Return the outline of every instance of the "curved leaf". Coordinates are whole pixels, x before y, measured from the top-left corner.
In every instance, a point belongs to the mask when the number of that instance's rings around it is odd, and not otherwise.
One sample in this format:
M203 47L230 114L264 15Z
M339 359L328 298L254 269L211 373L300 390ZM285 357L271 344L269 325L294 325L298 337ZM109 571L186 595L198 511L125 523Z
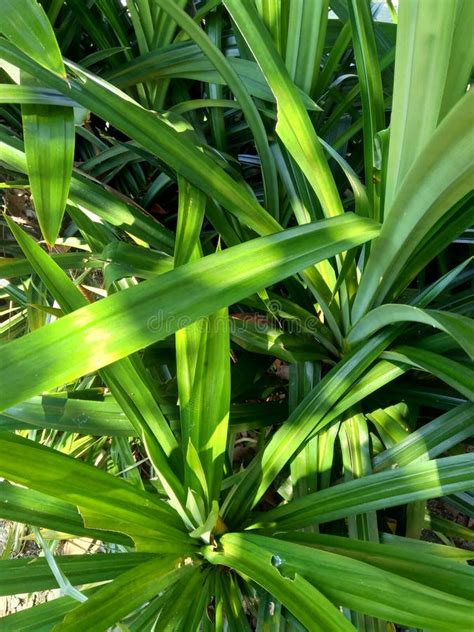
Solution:
M69 65L72 74L67 83L41 67L8 42L0 40L0 51L2 58L32 74L47 87L54 88L104 119L138 142L146 149L158 157L197 187L213 197L250 227L264 235L278 230L281 226L258 203L245 184L236 181L212 158L208 155L192 140L188 138L190 130L186 122L182 119L175 120L171 114L161 115L145 109L127 95L97 76L90 73L71 63Z
M461 629L469 627L472 611L472 603L466 599L424 585L349 557L267 537L243 533L228 533L221 538L222 552L218 551L205 556L212 561L233 567L262 584L262 579L267 580L266 587L292 611L291 605L284 602L280 594L276 593L277 582L270 583L269 579L279 575L281 583L286 584L285 597L291 588L300 589L300 595L312 596L311 586L315 586L334 603L366 614L396 622L404 625L439 631L450 632L453 628L453 623ZM295 609L292 613L310 630L319 629L321 619L317 607L321 601L315 599L315 608L310 610L308 602L295 596ZM308 615L316 611L312 624ZM332 630L329 620L324 629ZM350 629L346 620L344 629ZM305 608L306 612L301 612L301 607Z
M229 566L244 575L252 579L277 598L308 629L317 632L336 632L351 631L355 629L318 589L305 580L301 573L291 576L285 576L280 570L277 558L278 542L272 540L273 550L268 550L268 539L244 534L235 533L224 535L221 539L221 550L214 551L210 546L204 553L207 560L213 564Z
M150 559L150 555L141 553L127 553L112 555L85 555L57 556L55 559L60 569L68 578L73 585L107 581L136 566L142 564ZM57 583L45 558L27 558L0 561L0 595L8 595L57 588Z
M440 329L448 334L464 349L471 359L474 359L474 322L467 317L438 310L424 310L414 306L394 304L386 304L372 310L361 319L352 329L347 337L347 342L352 345L358 344L382 328L398 322L416 322Z
M458 391L471 401L474 401L474 371L471 367L431 351L411 346L402 346L390 351L384 352L383 357L393 362L405 364L431 373Z
M422 548L416 551L416 555L411 547L394 544L383 544L359 540L352 538L319 534L295 532L282 535L282 539L351 557L417 582L472 601L474 597L474 568L466 564L462 564L455 560L429 553Z

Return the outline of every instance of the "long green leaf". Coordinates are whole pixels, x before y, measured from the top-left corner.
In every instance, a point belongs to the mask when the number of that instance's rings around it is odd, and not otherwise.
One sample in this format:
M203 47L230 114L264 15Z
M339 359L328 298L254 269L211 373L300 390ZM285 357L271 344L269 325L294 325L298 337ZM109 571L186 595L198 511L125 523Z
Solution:
M295 532L282 535L283 539L333 552L351 557L417 582L441 590L446 593L473 600L474 596L473 568L468 565L426 552L421 548L414 556L414 551L409 547L369 542L344 537L318 534L300 533Z
M73 166L75 133L73 108L53 105L24 105L22 109L23 129L30 184L36 212L43 235L49 244L54 244L59 231L67 200ZM43 9L36 1L20 0L16 3L9 0L2 0L0 6L3 18L0 30L38 63L64 78L66 74L61 54L51 25ZM20 82L26 86L38 84L34 78L22 72Z
M185 31L196 43L213 64L222 76L236 97L246 118L248 124L252 131L256 147L260 157L266 197L266 205L268 209L274 216L278 218L278 187L276 169L269 146L266 132L258 111L243 82L220 50L204 32L191 18L188 14L175 3L171 3L166 0L155 0L156 4Z
M390 213L384 222L379 239L374 244L355 299L352 312L353 322L357 322L373 304L377 306L381 303L409 259L416 251L420 243L436 222L449 212L450 208L472 189L474 167L471 154L474 141L474 93L470 90L443 120L431 138L430 142L417 157L404 180L393 202Z
M67 614L62 622L54 627L55 632L76 632L79 628L88 630L92 632L100 632L116 623L154 596L167 589L184 576L189 576L194 569L192 565L182 565L182 560L169 556L164 557L157 557L134 568L122 574L113 582L107 585L95 593L84 603Z
M50 105L23 105L22 109L23 129L29 180L37 217L44 237L48 244L54 244L59 232L68 197L73 165L75 140L74 113L72 108Z
M266 579L272 570L286 586L283 597L289 592L289 588L299 588L301 597L294 604L303 605L300 600L303 595L312 595L311 585L315 586L334 603L363 613L393 621L403 625L448 632L452 631L453 621L460 629L469 627L472 613L472 603L466 599L431 588L363 562L333 553L258 535L229 533L221 538L222 553L218 551L207 556L219 563L232 566L261 583L259 576ZM318 629L321 620L314 615L313 623L300 611L295 613L296 607L293 613L309 630ZM315 612L309 606L306 602L306 613ZM270 592L275 592L274 586L265 586ZM324 629L333 629L329 620ZM346 620L344 629L352 629ZM284 603L281 595L277 593L276 597ZM292 606L285 604L291 612Z
M50 22L41 5L35 0L1 0L0 7L2 14L2 23L0 27L0 31L17 44L27 54L40 64L62 77L66 77L62 56Z
M52 626L62 620L65 614L77 606L77 600L68 596L59 597L35 606L14 612L2 618L2 624L3 632L50 632ZM87 596L90 591L90 589L80 591Z
M347 355L345 359L337 364L306 396L288 418L287 422L274 434L262 453L258 455L246 469L241 479L227 499L226 522L232 525L242 523L243 518L263 495L281 470L301 448L317 431L335 419L332 409L338 408L338 403L347 391L351 397L351 388L390 342L389 336L379 334L371 339L367 344ZM337 411L337 416L362 399L367 394L361 389L356 391L355 401L343 404L341 411ZM371 379L368 391L371 392L380 385L375 380Z
M416 322L440 329L450 335L464 349L471 359L474 359L474 322L467 317L438 310L425 310L412 306L406 305L386 304L372 310L357 323L350 332L347 338L348 343L353 345L361 342L380 329L396 322Z
M109 396L103 401L68 398L66 392L55 395L47 395L32 398L5 410L0 416L0 428L7 430L18 430L42 428L62 430L97 436L136 436L136 430L114 398ZM287 410L283 402L267 402L254 404L231 404L229 432L240 432L280 423L285 419ZM179 422L179 411L177 406L163 399L159 404L166 418L175 423Z
M427 371L442 380L447 384L451 386L471 401L474 401L474 369L467 365L450 359L431 351L410 346L403 346L384 353L384 357L397 363L403 363L416 368Z
M88 253L72 252L74 253L56 254L50 255L52 259L57 265L64 270L71 269L81 270L85 268L98 268L102 267L102 262L94 259ZM0 258L0 278L6 279L32 275L33 268L27 259L15 258Z
M49 448L7 432L0 431L0 474L7 479L79 507L87 527L108 529L112 525L115 530L131 535L135 541L147 538L151 547L158 543L162 551L170 550L175 551L177 546L185 548L188 539L182 530L181 522L177 514L167 505L152 495L135 488L127 482Z
M428 499L458 491L470 489L474 482L473 455L468 454L460 456L447 457L431 461L413 463L402 468L370 475L358 480L346 482L334 487L292 501L268 512L251 521L250 527L285 531L330 521L360 513L423 499Z
M244 534L227 534L221 540L221 550L214 551L209 547L205 553L206 559L213 564L228 566L249 577L263 587L285 605L306 628L315 632L354 630L354 628L318 589L307 582L302 574L293 575L292 577L284 576L279 569L277 549L279 545L276 541L271 541L275 548L275 552L258 545L266 539Z
M46 86L56 89L66 96L70 97L87 109L94 112L128 135L179 173L196 186L212 196L253 229L266 235L279 229L279 225L258 203L245 185L236 181L228 174L193 141L188 140L189 127L182 118L175 122L171 115L162 115L146 110L122 92L98 77L73 64L68 64L72 75L66 83L38 65L14 46L5 41L0 41L0 54L9 62L32 74Z
M250 48L276 98L278 118L276 132L304 173L318 196L327 218L342 213L342 205L322 147L309 117L303 105L296 87L292 81L282 60L275 48L270 35L263 24L251 0L224 0L225 5Z
M284 50L285 64L294 83L306 93L312 95L318 79L326 33L328 16L328 0L323 0L319 2L309 2L293 1L289 3L288 9L286 43ZM286 18L284 11L282 11L282 19ZM270 7L276 3L270 2ZM283 4L282 9L286 8Z
M61 570L73 585L78 585L109 580L126 571L149 560L150 554L132 553L110 555L106 554L71 556L57 556L55 560ZM45 558L26 558L0 561L0 595L8 595L57 588L57 583Z
M136 204L95 180L74 169L69 193L70 201L81 209L91 212L113 225L120 227L125 231L156 247L161 251L172 254L174 245L174 238L173 234L148 215ZM16 171L27 174L26 159L22 144L15 138L7 133L0 126L0 159Z
M4 387L0 401L1 410L33 395L105 366L171 334L182 326L182 318L186 317L191 322L212 313L308 266L313 263L365 242L377 234L378 228L372 221L347 214L341 217L295 228L266 237L256 239L222 252L213 254L78 310L45 327L3 347L3 360L0 373ZM51 363L49 355L56 344L61 344L64 361ZM35 363L25 362L25 347L36 359ZM19 371L11 369L18 363L22 365Z
M132 546L131 540L119 533L90 529L84 527L83 519L75 506L61 501L36 491L11 484L3 480L0 484L0 517L3 519L44 528L62 533L77 535Z
M380 221L380 191L375 182L374 173L376 165L376 134L384 128L385 111L382 81L377 52L372 16L369 2L364 1L349 0L348 5L353 36L353 43L359 81L362 104L364 148L364 176L372 206L370 215Z
M145 80L165 80L169 78L185 78L215 84L222 86L227 84L212 62L204 56L196 44L188 41L180 43L176 42L168 46L137 57L113 72L106 74L105 78L115 85L124 89ZM245 86L249 94L257 99L267 102L275 102L275 98L257 64L252 61L235 57L228 57L227 62L232 68ZM319 109L306 93L298 91L306 109L315 110ZM229 101L226 107L237 106L237 101ZM180 110L182 104L178 104L172 108ZM190 103L200 101L193 99Z
M180 461L177 454L177 442L155 398L140 358L135 356L126 358L101 370L102 376L134 426L137 434L142 437L147 447L150 457L164 484L178 503L184 501L184 493L176 475L179 470ZM79 290L67 276L38 245L7 217L8 225L36 272L48 288L63 310L68 313L87 305L87 301Z
M407 465L418 459L434 458L442 454L450 448L458 444L472 434L472 425L474 417L474 403L466 403L456 407L411 433L404 439L389 449L382 452L374 457L373 462L376 472L394 465L402 466Z
M386 197L386 212L397 212L392 207L395 196L404 178L423 146L430 141L430 151L437 151L432 147L430 139L437 126L448 68L458 2L454 0L447 0L439 4L437 11L433 12L433 4L428 0L408 0L400 4L397 38L391 129Z

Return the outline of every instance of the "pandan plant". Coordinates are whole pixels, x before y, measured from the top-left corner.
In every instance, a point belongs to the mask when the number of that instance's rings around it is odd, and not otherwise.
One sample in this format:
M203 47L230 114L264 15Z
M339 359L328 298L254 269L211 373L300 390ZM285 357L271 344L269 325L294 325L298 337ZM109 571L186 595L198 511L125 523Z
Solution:
M0 560L0 591L4 595L60 588L58 598L2 618L1 631L310 631L414 629L453 632L473 627L471 550L457 546L470 539L470 531L449 516L473 517L473 456L469 441L474 417L472 211L474 95L471 89L473 3L469 0L387 0L387 22L367 0L0 0L1 117L0 158L4 194L1 345L0 518L28 525L41 555ZM59 555L64 542L82 538L94 544L94 554Z

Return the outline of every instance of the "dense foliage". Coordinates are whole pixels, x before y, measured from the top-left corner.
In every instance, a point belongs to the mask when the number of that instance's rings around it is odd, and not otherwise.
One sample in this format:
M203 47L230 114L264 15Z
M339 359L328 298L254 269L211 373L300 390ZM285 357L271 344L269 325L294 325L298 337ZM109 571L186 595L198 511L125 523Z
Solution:
M471 538L468 528L449 519L451 514L473 517L473 457L469 442L474 418L472 210L474 94L468 89L472 64L471 32L474 4L468 0L400 0L399 11L387 0L389 22L376 19L377 6L363 0L29 0L0 0L0 177L4 194L0 381L0 518L29 526L42 556L0 560L0 595L61 587L62 597L3 618L0 630L60 631L157 630L301 631L427 629L437 631L467 630L472 626L473 568L466 563L473 553L458 546ZM59 555L63 541L81 538L97 543L94 555ZM436 513L430 500L441 497L445 511Z

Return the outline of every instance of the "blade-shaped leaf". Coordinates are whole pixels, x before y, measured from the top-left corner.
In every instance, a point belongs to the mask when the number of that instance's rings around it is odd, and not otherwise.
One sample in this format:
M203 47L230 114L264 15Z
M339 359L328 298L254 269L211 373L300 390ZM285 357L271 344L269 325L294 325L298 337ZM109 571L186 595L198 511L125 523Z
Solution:
M311 494L303 498L297 499L270 511L251 521L251 528L268 528L274 530L282 530L297 529L314 524L326 522L351 515L423 499L429 499L454 492L470 489L474 483L474 457L470 454L451 457L447 457L431 461L414 463L401 468L370 475L358 480L346 482L334 487Z
M386 212L393 212L392 203L403 179L422 148L429 140L437 126L448 67L450 60L449 56L455 23L457 4L456 0L449 0L440 4L439 11L433 12L433 6L430 0L409 0L400 4L398 25L391 130L386 198Z
M424 459L437 457L450 448L458 444L472 434L472 425L474 417L474 404L466 403L456 407L411 433L404 439L389 449L382 452L374 457L373 462L375 471L381 470L394 465L404 466L418 459Z
M53 387L100 368L171 334L182 326L182 318L186 317L191 322L245 297L320 260L373 238L378 232L377 226L369 220L347 214L341 217L295 228L251 241L191 263L78 310L45 327L3 347L3 360L0 373L4 386L0 406L1 410L45 389ZM49 353L55 344L61 344L65 362L50 362ZM36 359L35 363L25 362L25 347ZM22 363L21 371L11 370L17 363Z
M222 549L215 551L210 548L205 552L206 559L212 563L228 566L251 578L273 595L294 614L303 625L316 632L354 630L353 626L344 617L328 600L321 592L304 579L302 574L295 574L291 577L284 575L279 568L279 556L266 548L259 546L260 540L263 544L265 539L245 534L227 534L221 540ZM279 543L271 541L276 551Z
M384 357L396 363L403 363L416 368L427 371L445 382L454 388L471 401L474 401L474 369L467 365L450 359L428 350L417 348L413 346L402 346L384 353Z
M78 585L109 580L134 567L150 560L150 554L134 553L110 555L106 554L71 556L57 556L55 560L61 570L73 585ZM0 561L0 595L8 595L57 588L57 583L45 558L30 558L26 558Z
M17 44L19 48L32 57L35 61L63 77L66 75L61 53L51 24L41 5L35 0L1 0L0 7L2 14L2 20L0 31Z
M33 490L11 484L3 480L0 484L0 518L44 528L62 533L77 535L95 539L118 543L131 546L133 541L119 533L90 529L84 526L83 519L75 506Z
M239 534L230 533L222 536L223 558L229 556L232 564L239 554L245 553L246 557L269 556L278 571L289 581L294 577L303 576L309 584L317 585L319 590L334 603L353 610L408 626L451 631L454 619L460 628L468 626L471 615L471 601L418 583L358 560L316 549L271 538L243 533Z
M460 628L468 626L471 619L471 602L466 599L426 586L360 561L341 555L271 538L243 533L228 533L221 538L222 552L218 551L207 554L208 559L233 567L263 584L262 578L268 582L265 587L284 603L309 630L318 629L321 619L317 608L321 602L314 597L314 609L310 610L308 602L303 604L295 595L295 605L304 605L306 612L296 612L275 590L277 582L269 583L278 573L281 583L286 583L285 596L291 588L300 588L300 595L312 596L311 586L317 586L324 596L337 605L351 608L357 611L406 625L448 632L452 629L454 619ZM326 629L335 629L331 625L337 623L333 619L326 622ZM342 629L352 629L346 620ZM310 612L314 618L313 624L309 619ZM326 613L332 612L326 605Z
M412 547L405 547L394 544L381 544L344 537L309 533L296 533L282 534L282 539L326 550L360 560L377 567L445 592L471 600L474 596L474 584L473 580L474 570L471 566L424 551L423 547L418 550L415 556Z
M191 565L182 565L181 560L170 556L157 557L134 568L122 574L113 582L105 586L95 593L84 603L67 614L64 618L63 622L55 626L55 632L73 632L80 628L89 630L93 632L103 632L104 628L112 626L151 598L170 587L184 576L190 575L195 568Z
M295 85L291 80L287 70L255 8L254 3L248 0L225 0L224 3L251 50L276 98L278 118L276 132L299 165L318 196L327 218L342 212L341 202L322 147Z
M64 212L69 189L73 164L75 132L73 108L53 105L23 105L22 113L25 148L31 190L40 227L47 242L53 245L58 234ZM4 34L37 62L63 78L66 74L61 54L53 29L42 7L36 1L20 0L16 3L9 0L2 0L0 7L2 11L2 22L0 29ZM22 72L20 82L26 86L38 84L34 78Z
M162 552L171 547L172 552L178 547L186 547L189 540L183 531L179 517L169 506L151 494L143 492L124 481L61 453L5 431L0 431L0 475L10 480L71 504L78 506L87 526L94 528L109 528L112 524L117 531L129 534L134 538L147 537L153 545L153 539L159 540Z
M93 213L108 222L113 226L117 226L164 252L172 254L174 245L174 234L147 214L136 204L95 180L74 169L69 193L71 202L80 208ZM7 133L0 127L0 159L16 171L27 173L26 159L21 142Z
M190 129L183 119L176 120L172 115L165 116L146 110L121 91L94 75L71 63L70 70L74 76L69 79L67 84L37 64L8 42L0 40L0 51L3 58L33 75L45 85L57 89L63 94L70 97L87 109L94 112L131 137L199 188L210 194L249 226L262 234L267 234L279 229L279 225L258 203L245 184L237 182L212 158L196 145L194 136L189 140Z
M379 238L373 245L367 265L363 273L352 311L353 322L357 322L373 304L380 305L406 263L429 231L444 214L448 213L452 206L471 191L474 168L471 157L474 140L474 93L470 90L443 120L431 138L429 145L421 151L403 181L393 202L390 213L384 222Z
M348 344L356 344L361 342L383 327L399 322L416 322L440 329L450 335L464 349L471 359L474 359L474 323L471 318L438 310L425 310L412 306L406 305L386 304L372 310L353 327L347 338Z
M25 149L29 180L37 217L44 237L48 244L54 244L59 232L69 192L74 156L75 134L73 108L50 105L23 105L22 113Z

